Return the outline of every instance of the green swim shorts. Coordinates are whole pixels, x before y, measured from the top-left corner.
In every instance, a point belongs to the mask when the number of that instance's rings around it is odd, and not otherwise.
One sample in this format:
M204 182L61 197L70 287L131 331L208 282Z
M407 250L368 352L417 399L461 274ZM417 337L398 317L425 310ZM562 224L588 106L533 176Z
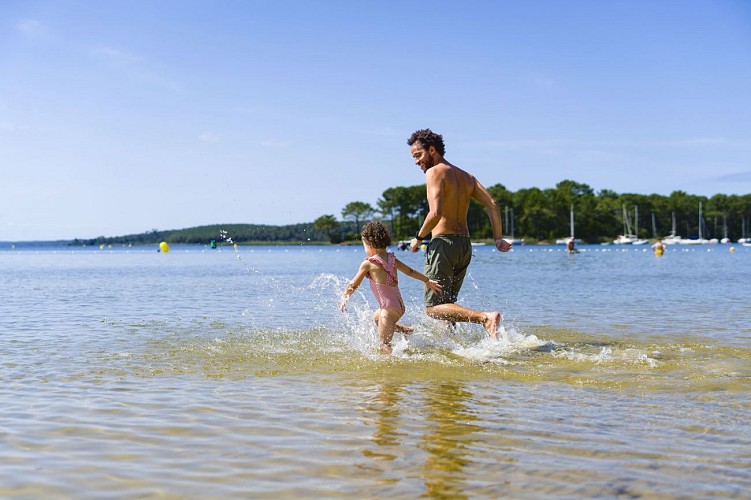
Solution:
M426 251L426 258L424 268L424 274L442 285L443 289L442 293L436 293L426 288L424 298L426 308L442 304L456 302L472 256L472 250L470 238L465 235L441 235L431 238Z

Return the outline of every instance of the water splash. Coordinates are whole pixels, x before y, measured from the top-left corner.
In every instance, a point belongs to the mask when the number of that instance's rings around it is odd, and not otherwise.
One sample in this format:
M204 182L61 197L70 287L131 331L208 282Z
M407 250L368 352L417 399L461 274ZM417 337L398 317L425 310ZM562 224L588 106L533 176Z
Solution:
M220 237L224 242L232 245L235 254L235 258L242 264L246 272L253 272L257 273L260 272L250 266L240 253L238 245L233 240L226 230L219 230Z

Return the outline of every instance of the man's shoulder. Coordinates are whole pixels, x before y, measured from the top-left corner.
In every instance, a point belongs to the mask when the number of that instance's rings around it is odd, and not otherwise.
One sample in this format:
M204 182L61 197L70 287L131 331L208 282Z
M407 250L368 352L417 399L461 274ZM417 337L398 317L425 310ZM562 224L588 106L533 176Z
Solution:
M453 171L462 171L453 165L444 162L435 165L426 171L426 176L435 177L444 177Z

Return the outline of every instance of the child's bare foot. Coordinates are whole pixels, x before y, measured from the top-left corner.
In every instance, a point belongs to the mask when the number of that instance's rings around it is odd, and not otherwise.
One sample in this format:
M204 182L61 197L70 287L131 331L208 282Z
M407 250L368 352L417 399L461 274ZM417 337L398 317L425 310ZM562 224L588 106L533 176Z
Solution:
M385 354L392 354L393 351L391 345L387 343L381 343L380 346L380 351Z
M501 323L501 314L498 312L487 312L485 314L486 318L482 325L486 328L491 338L497 338L497 331Z
M413 333L414 329L413 327L397 323L395 326L395 331L399 332L406 335Z

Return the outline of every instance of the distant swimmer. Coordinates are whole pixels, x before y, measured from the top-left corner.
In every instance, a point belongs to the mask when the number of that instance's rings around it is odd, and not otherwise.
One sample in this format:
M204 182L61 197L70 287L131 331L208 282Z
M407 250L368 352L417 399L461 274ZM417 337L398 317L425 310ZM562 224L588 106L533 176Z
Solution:
M652 245L652 248L656 256L662 256L666 249L666 245L662 240L658 239L656 243Z
M566 242L567 251L569 254L573 254L578 253L578 251L575 247L575 240L572 236L572 238L568 239L567 244Z
M383 353L392 354L391 342L395 331L403 333L412 333L412 328L396 323L405 314L405 307L398 284L397 270L424 283L426 288L435 293L440 293L442 289L440 284L408 266L397 259L393 253L386 250L391 244L391 237L386 227L381 222L373 221L364 226L361 235L364 249L367 256L360 266L356 275L348 285L340 301L340 309L344 311L350 297L360 285L365 277L369 278L372 291L378 302L379 308L374 314L373 319L379 330L380 344L380 349Z
M443 293L439 294L430 288L425 291L426 313L434 318L454 322L469 322L483 325L492 338L497 338L497 331L501 322L501 315L498 311L480 312L456 304L472 255L472 250L467 220L467 212L472 199L481 203L487 210L491 223L496 248L501 252L508 252L513 246L502 238L502 226L499 208L488 190L471 174L447 162L444 157L445 148L442 136L427 129L415 131L408 140L414 162L425 174L429 211L422 225L410 242L411 252L418 252L425 237L432 235L426 249L425 274L443 286Z

